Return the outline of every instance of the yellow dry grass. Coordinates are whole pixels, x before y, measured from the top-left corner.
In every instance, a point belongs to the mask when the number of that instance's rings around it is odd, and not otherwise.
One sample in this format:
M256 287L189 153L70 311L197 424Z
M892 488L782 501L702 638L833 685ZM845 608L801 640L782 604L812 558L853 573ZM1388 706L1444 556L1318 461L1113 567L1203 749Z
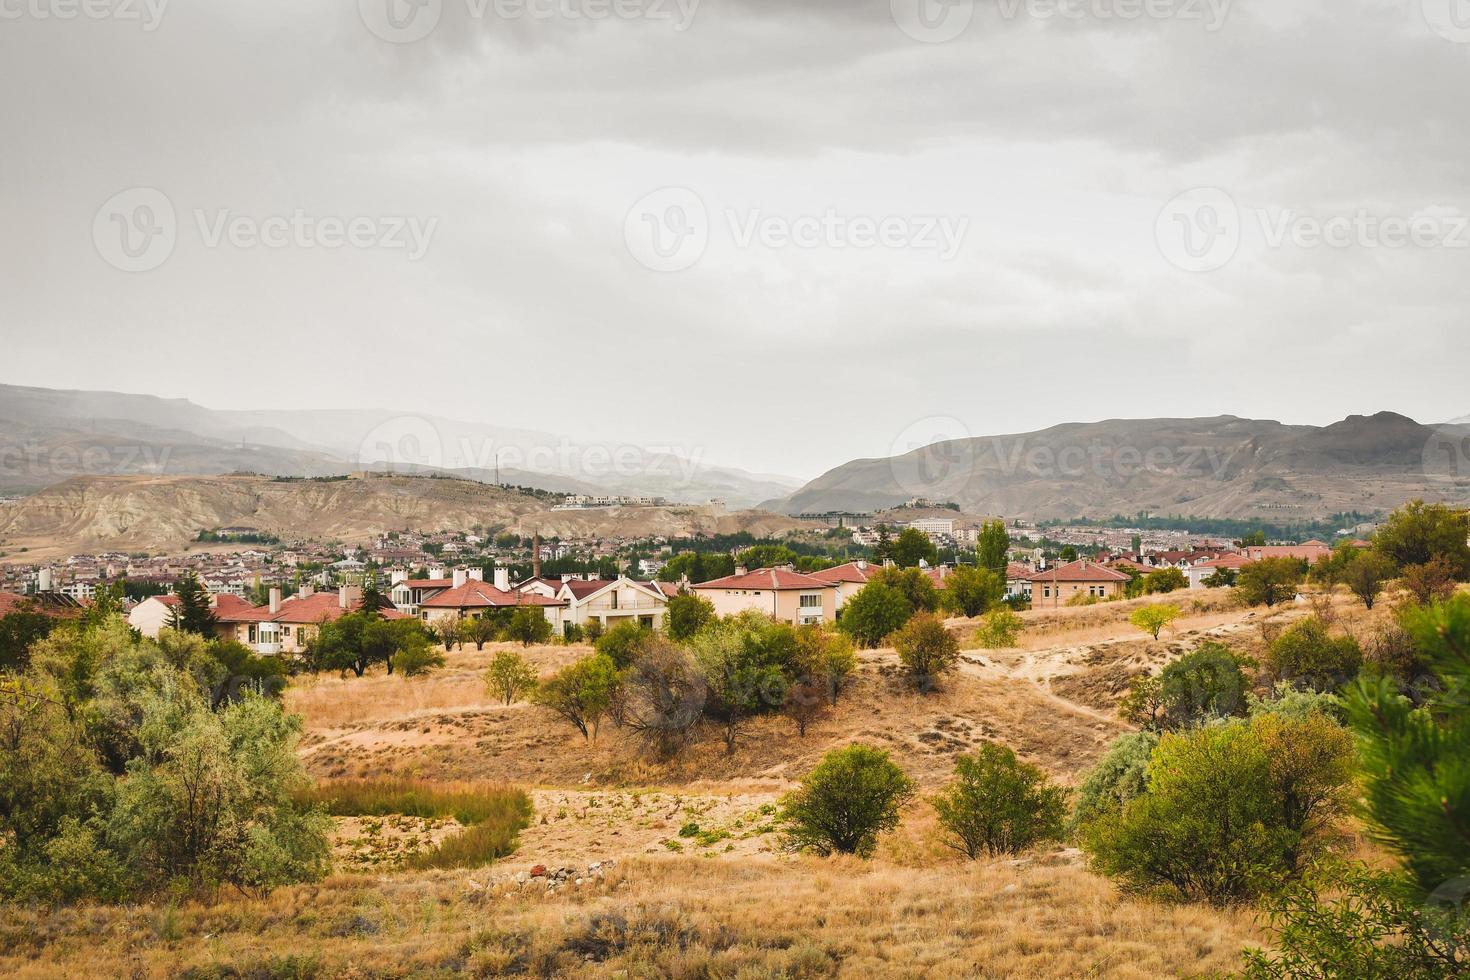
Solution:
M1154 977L1210 974L1238 967L1241 947L1261 940L1247 915L1185 906L1160 906L1120 896L1110 885L1059 856L1027 860L944 864L921 868L849 859L751 858L737 862L673 856L624 862L602 880L549 893L538 884L487 883L485 874L415 873L376 879L342 876L317 885L282 888L263 901L226 897L217 904L70 910L54 914L12 909L0 914L0 973L18 978L77 976L331 976L358 977L468 975L735 977Z

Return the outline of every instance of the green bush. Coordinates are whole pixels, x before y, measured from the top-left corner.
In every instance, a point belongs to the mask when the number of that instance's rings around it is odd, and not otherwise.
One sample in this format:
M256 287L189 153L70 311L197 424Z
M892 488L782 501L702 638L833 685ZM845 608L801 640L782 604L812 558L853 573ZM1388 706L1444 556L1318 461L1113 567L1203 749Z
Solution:
M1077 790L1072 825L1074 829L1100 817L1116 815L1131 801L1147 790L1147 769L1153 752L1159 741L1159 734L1149 731L1125 733L1115 739L1106 754L1086 775Z
M879 647L887 637L902 627L913 613L913 608L902 592L890 586L871 581L844 604L839 621L839 628L853 638L858 645L867 648Z
M914 795L914 784L890 759L887 752L857 744L830 752L803 780L801 787L781 800L780 818L793 845L824 855L836 852L868 857L873 853L879 834L897 826L901 809Z
M918 690L927 692L937 686L939 677L954 670L959 658L958 638L937 617L929 613L919 613L893 636L893 643L900 661Z
M487 688L507 706L535 689L538 678L537 669L521 655L511 650L501 650L495 654L484 675Z
M652 631L632 621L624 621L615 625L601 634L594 643L597 653L610 659L618 670L626 669L637 659L645 645L653 636Z
M985 615L981 628L977 631L975 639L978 646L985 649L1002 649L1016 646L1020 635L1024 628L1024 621L1006 606L992 610Z
M1195 650L1166 665L1157 677L1137 677L1131 684L1129 693L1120 705L1120 714L1126 719L1148 728L1179 728L1197 724L1210 719L1244 714L1245 696L1251 684L1243 668L1254 665L1253 661L1236 655L1226 646L1217 642L1206 642Z
M418 638L393 655L391 663L395 671L406 678L422 675L445 665L445 655L436 648L430 647L425 640Z
M715 617L713 604L706 598L693 594L682 594L671 597L668 601L665 612L665 630L671 639L681 642L691 638Z
M960 565L944 580L943 603L946 608L959 615L974 617L984 614L1004 598L1005 582L1003 577L988 569Z
M1358 644L1351 636L1333 637L1323 622L1315 617L1307 617L1286 630L1270 645L1267 662L1274 678L1319 691L1336 690L1353 679L1361 667L1363 656Z
M1131 890L1222 905L1246 901L1281 888L1330 840L1330 822L1345 809L1353 749L1350 735L1333 721L1316 714L1305 721L1269 715L1162 736L1149 761L1146 790L1124 805L1116 815L1087 820L1080 827L1080 836L1096 867Z
M1017 853L1036 844L1062 838L1066 791L1050 785L1044 773L1037 767L1019 762L1011 749L988 742L972 755L961 755L956 761L955 780L931 801L946 832L945 844L973 859L986 854Z
M227 884L251 893L322 876L327 867L326 818L293 800L306 778L295 751L301 719L285 715L275 701L250 694L224 700L212 711L209 684L217 667L203 638L173 634L163 644L134 635L119 617L105 616L59 628L34 646L27 674L0 678L0 841L0 896L51 901L118 900L156 894L168 887L207 892Z

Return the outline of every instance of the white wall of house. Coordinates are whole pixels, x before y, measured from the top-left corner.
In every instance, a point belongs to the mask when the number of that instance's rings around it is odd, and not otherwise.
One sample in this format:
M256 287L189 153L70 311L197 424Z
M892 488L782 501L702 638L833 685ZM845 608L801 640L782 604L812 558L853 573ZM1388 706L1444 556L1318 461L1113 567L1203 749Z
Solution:
M128 614L128 621L130 626L146 637L156 638L160 630L168 625L170 617L170 607L155 596L151 596L138 603Z

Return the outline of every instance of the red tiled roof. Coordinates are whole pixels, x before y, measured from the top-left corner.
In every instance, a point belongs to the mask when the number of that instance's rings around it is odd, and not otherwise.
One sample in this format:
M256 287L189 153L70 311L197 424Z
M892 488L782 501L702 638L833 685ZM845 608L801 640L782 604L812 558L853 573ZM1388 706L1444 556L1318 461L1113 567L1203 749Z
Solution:
M542 606L565 606L564 601L545 597L534 593L508 592L497 589L493 585L477 580L470 580L457 588L452 588L424 601L420 608L431 609L452 609L502 607L521 605Z
M769 589L774 591L834 588L834 584L811 575L781 569L763 568L741 575L733 575L691 586L694 590L717 589Z
M1006 570L1006 578L1008 581L1013 580L1023 580L1028 578L1034 571L1031 567L1017 563L1008 563Z
M650 581L646 585L662 594L666 597L671 598L678 595L681 586L679 582L672 582Z
M1106 567L1088 559L1082 559L1029 575L1029 581L1036 582L1125 582L1130 579L1126 574Z
M561 586L569 590L577 600L583 599L612 584L614 580L584 580L568 579L561 582Z
M1202 562L1196 567L1207 568L1228 568L1237 569L1251 563L1251 559L1242 554L1224 554L1217 558Z
M362 607L360 599L351 603L348 609L342 609L339 594L334 592L321 592L306 596L295 596L282 601L277 612L272 614L268 606L254 606L244 603L217 608L215 614L218 621L227 623L244 622L275 622L297 624L313 624L333 621L350 612L359 612ZM377 611L385 619L407 618L404 614L393 608L384 608Z
M879 564L864 562L850 562L845 564L810 573L810 577L826 582L834 584L841 582L848 583L866 584L883 566Z

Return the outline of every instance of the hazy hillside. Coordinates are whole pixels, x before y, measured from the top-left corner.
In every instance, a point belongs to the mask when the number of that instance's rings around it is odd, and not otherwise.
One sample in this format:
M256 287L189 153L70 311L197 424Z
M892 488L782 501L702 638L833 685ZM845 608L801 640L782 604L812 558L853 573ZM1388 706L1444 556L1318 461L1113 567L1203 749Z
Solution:
M0 384L0 492L29 493L78 475L213 475L244 472L289 476L339 475L362 470L401 472L449 472L475 479L556 491L663 497L697 504L716 497L737 508L791 492L800 480L713 465L695 451L672 447L610 446L577 442L561 434L389 410L215 411L186 400L110 392L68 391Z
M0 508L0 547L14 559L103 550L175 551L182 548L202 530L234 525L254 527L281 537L362 542L389 530L465 529L476 524L502 526L526 535L535 530L548 537L681 535L749 530L757 534L775 534L802 525L789 517L753 511L724 514L697 505L556 511L540 498L465 480L389 476L329 481L281 481L253 476L164 477L78 477Z
M959 503L966 511L1043 519L1150 512L1225 517L1323 518L1335 512L1388 510L1415 496L1470 502L1470 456L1462 448L1469 430L1453 425L1430 427L1386 411L1370 417L1355 416L1322 428L1236 418L1124 420L1060 425L1041 431L938 443L896 458L856 460L826 473L787 498L768 502L770 508L793 514L843 510L870 511L918 496Z

